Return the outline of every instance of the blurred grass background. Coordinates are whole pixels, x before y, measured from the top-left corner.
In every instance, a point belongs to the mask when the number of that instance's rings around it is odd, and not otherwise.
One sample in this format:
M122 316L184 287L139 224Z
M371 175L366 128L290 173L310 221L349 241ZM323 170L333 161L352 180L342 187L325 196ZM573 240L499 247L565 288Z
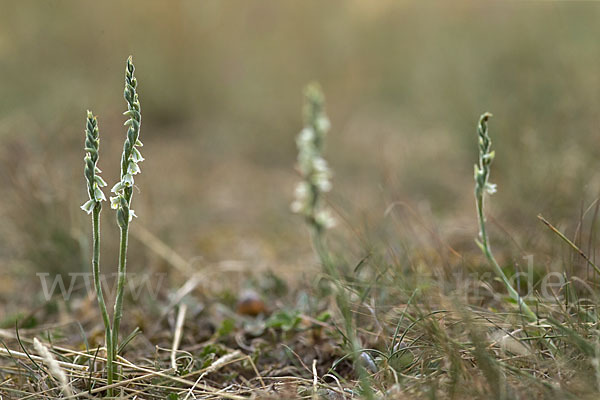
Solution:
M477 156L475 125L480 113L492 111L491 133L497 153L492 179L500 188L490 204L491 219L501 224L491 234L504 256L535 253L554 263L557 244L535 217L540 212L573 234L580 216L600 192L600 73L600 7L594 2L517 1L503 2L306 1L302 2L164 1L146 0L122 2L0 0L0 275L0 317L15 310L15 289L40 290L33 271L55 272L88 271L90 223L78 208L86 199L83 175L83 133L86 108L98 115L102 141L100 164L110 188L115 181L124 133L123 75L126 56L134 55L143 114L144 161L134 202L139 224L154 233L186 258L201 256L203 261L243 260L249 270L269 269L294 275L314 266L302 220L288 212L294 186L295 136L301 127L301 92L305 84L316 79L324 88L332 125L327 154L335 174L330 201L344 221L337 230L361 245L379 238L390 247L419 236L407 225L388 228L389 216L383 213L394 201L406 204L419 215L419 224L461 253L477 251L472 240L477 232L472 191L472 169ZM113 215L106 206L103 215L103 268L110 272L116 264L117 230ZM166 268L144 246L133 239L129 264L133 270Z

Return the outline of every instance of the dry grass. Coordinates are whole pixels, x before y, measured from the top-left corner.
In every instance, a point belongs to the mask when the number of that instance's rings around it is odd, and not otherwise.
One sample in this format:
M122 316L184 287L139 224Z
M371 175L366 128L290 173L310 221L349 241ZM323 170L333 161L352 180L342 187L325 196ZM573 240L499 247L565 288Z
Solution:
M117 159L108 158L122 149L122 67L123 56L135 54L144 104L144 172L139 178L135 209L140 218L132 228L130 246L130 282L142 295L127 295L123 333L141 329L122 352L123 376L115 388L127 399L238 398L360 398L365 392L351 359L362 359L375 398L596 399L600 386L596 273L600 172L598 117L598 7L592 2L514 2L433 4L383 1L374 6L363 1L285 4L132 1L133 11L108 3L46 3L23 0L2 5L0 20L0 88L0 325L0 396L4 398L59 398L65 394L33 347L34 337L46 344L62 368L76 397L98 397L106 391L103 331L95 300L80 279L70 299L44 298L37 272L63 276L89 271L90 247L88 220L77 208L85 198L81 167L81 115L87 107L101 115L103 176L112 182L118 176ZM329 239L339 273L335 281L349 296L351 315L341 313L327 276L314 256L304 225L289 210L296 175L294 138L301 126L301 87L315 78L324 86L332 125L326 157L335 173L326 201L339 222ZM533 295L526 297L539 322L524 321L472 240L478 232L472 189L472 166L477 157L473 120L484 110L494 111L494 181L500 188L487 210L489 234L497 261L507 275L529 271L527 256L532 256ZM106 234L102 256L108 274L116 270L117 239ZM241 315L237 312L244 295L261 303L262 316ZM344 327L350 317L363 353L354 358ZM559 284L544 294L543 279L551 273ZM540 213L565 237L559 237L535 218ZM114 227L114 216L105 212L103 226Z

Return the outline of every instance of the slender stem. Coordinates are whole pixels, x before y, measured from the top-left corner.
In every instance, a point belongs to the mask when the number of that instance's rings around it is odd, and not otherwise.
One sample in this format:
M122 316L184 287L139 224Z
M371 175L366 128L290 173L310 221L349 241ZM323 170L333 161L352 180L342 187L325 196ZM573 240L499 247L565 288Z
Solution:
M362 350L360 347L350 305L350 299L343 284L342 276L334 264L323 234L324 230L323 227L313 221L309 221L310 233L314 248L327 274L336 287L336 302L342 314L346 336L350 343L350 349L363 391L362 395L367 399L374 399L373 393L369 379L361 358Z
M104 324L106 329L110 331L110 323L109 316L105 302L101 285L100 278L99 259L100 261L100 228L99 217L101 210L101 203L97 203L93 211L93 258L92 262L93 266L94 281L97 297L99 303Z
M97 202L93 210L93 257L92 261L94 282L95 289L97 296L97 300L99 304L105 329L105 338L107 353L107 381L110 386L113 382L113 374L112 339L111 335L112 335L109 315L107 309L103 294L103 291L100 279L100 269L99 265L100 257L100 223L99 218L101 211L101 203ZM112 389L109 388L108 395L112 397Z
M322 235L322 231L321 227L317 225L314 221L309 221L310 230L310 234L315 251L325 269L329 272L331 262L330 261L329 254L323 241Z
M481 242L478 242L482 251L494 269L496 273L502 280L506 287L509 294L518 304L520 308L533 323L538 320L537 316L529 307L518 293L513 287L511 283L500 267L492 253L489 243L485 225L484 206L484 194L482 190L476 189L476 196Z
M502 270L493 255L490 247L485 225L484 202L486 192L495 193L495 186L488 181L491 169L490 167L494 158L495 152L491 150L492 143L488 133L488 121L492 114L486 112L480 118L477 129L479 149L479 162L475 166L475 198L476 198L480 240L476 241L479 246L496 273L503 281L509 294L518 304L521 310L526 314L527 318L534 322L538 320L536 314L532 311L513 287L511 283Z
M122 318L124 288L126 279L126 263L128 239L128 223L126 219L125 224L121 227L120 240L120 248L119 257L118 276L117 291L114 309L112 331L112 356L116 359L118 355L118 343L120 323ZM116 365L112 367L114 375L116 376Z

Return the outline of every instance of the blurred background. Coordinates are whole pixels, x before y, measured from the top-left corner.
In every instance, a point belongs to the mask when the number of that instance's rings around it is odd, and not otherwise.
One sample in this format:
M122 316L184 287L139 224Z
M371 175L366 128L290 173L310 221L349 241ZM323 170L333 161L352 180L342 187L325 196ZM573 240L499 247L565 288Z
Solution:
M87 200L83 170L84 122L87 108L98 115L101 136L100 165L110 188L117 180L119 159L125 133L123 88L125 59L133 54L143 114L141 137L145 159L133 202L137 215L130 242L130 271L168 272L168 286L178 287L187 277L172 268L141 235L147 231L199 268L207 268L217 277L221 267L235 278L228 283L242 287L253 274L269 271L292 280L316 268L302 219L288 211L297 177L295 137L302 127L302 88L311 81L318 81L324 90L332 126L326 155L335 174L328 199L341 221L333 233L339 248L358 258L369 248L380 247L409 259L420 251L452 247L455 265L477 249L472 242L477 231L473 195L473 165L477 158L476 125L479 115L488 110L494 114L490 127L497 155L492 176L500 191L490 201L491 234L502 257L515 260L526 254L537 254L539 262L556 268L567 255L535 217L540 212L572 236L584 231L593 238L593 208L600 189L600 23L600 7L594 2L521 1L501 2L308 1L296 2L158 1L151 0L122 2L0 0L0 321L6 321L32 304L41 304L38 272L63 273L89 270L91 231L89 218L78 207ZM112 211L105 207L103 218L103 269L108 273L116 269L118 231Z

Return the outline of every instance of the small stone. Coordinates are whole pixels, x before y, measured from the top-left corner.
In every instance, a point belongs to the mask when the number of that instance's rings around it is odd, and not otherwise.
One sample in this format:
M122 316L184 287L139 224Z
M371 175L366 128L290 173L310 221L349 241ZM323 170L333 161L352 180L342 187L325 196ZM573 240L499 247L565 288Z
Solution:
M254 317L260 314L267 314L268 311L265 303L260 297L258 293L253 290L245 290L241 294L237 303L236 310L238 314L243 315L253 316Z

